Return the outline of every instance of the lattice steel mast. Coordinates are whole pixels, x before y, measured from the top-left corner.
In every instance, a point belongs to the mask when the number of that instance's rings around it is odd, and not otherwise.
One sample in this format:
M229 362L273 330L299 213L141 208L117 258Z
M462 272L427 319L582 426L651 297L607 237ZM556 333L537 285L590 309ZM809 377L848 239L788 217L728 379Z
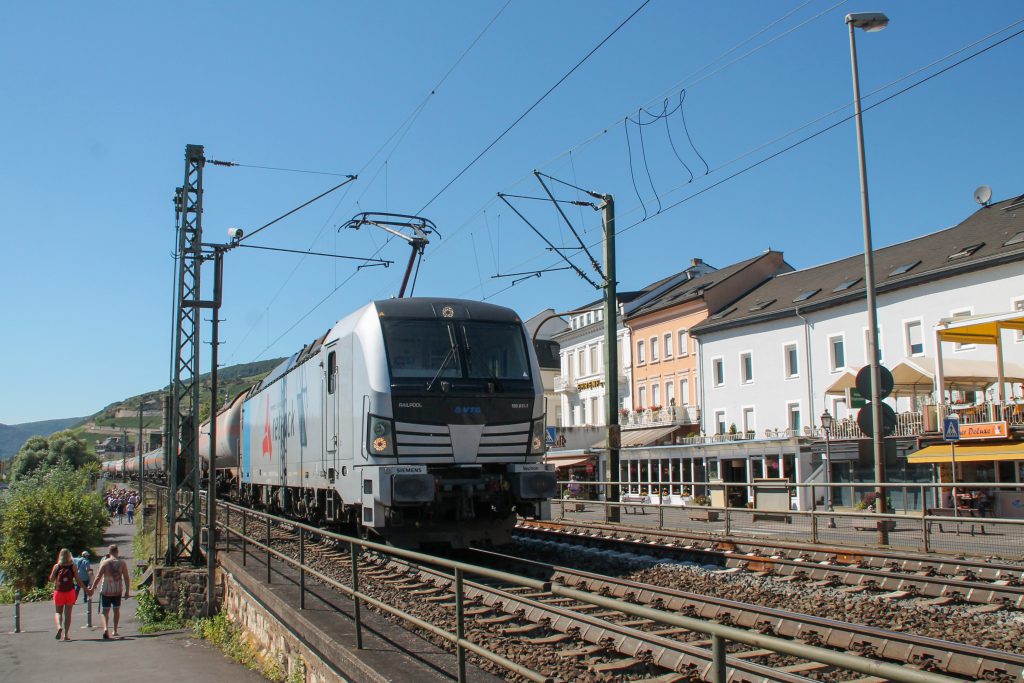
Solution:
M197 542L200 517L199 497L201 470L198 449L199 425L199 407L200 291L200 271L203 260L202 245L202 176L205 163L204 148L200 145L186 145L184 184L176 190L174 199L178 237L177 250L178 269L176 275L176 312L170 383L171 407L165 457L169 476L169 495L166 555L166 564L174 564L187 555L197 565L201 559ZM187 542L179 531L179 523L189 526Z

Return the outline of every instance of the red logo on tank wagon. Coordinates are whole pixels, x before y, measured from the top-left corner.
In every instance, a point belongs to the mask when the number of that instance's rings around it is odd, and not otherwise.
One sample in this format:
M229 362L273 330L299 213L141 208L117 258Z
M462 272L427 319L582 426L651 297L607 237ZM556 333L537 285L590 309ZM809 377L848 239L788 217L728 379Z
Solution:
M262 454L268 457L272 457L272 446L273 442L271 434L271 424L269 412L270 407L269 402L270 399L268 394L266 404L266 413L264 431L264 437L262 443Z

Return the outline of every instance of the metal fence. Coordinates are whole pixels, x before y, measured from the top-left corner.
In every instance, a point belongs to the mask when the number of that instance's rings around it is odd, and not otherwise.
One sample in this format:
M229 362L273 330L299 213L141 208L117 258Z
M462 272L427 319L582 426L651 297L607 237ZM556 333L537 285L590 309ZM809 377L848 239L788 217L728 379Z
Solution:
M982 509L943 505L943 489L951 489L949 484L921 483L835 483L831 484L675 482L671 484L620 482L620 503L610 503L603 500L605 487L613 482L560 482L561 496L550 503L552 519L580 523L609 522L614 516L610 511L618 510L618 523L654 530L681 531L723 536L774 538L822 545L875 546L896 549L1024 559L1024 519L986 517ZM827 491L854 490L854 498L871 501L880 487L892 504L885 515L870 510L830 510ZM717 490L719 500L729 501L735 492L756 502L759 493L774 494L775 505L711 505L712 490ZM1020 490L1016 485L984 483L960 483L957 491L988 490L993 500L997 491ZM810 509L796 510L798 500ZM780 496L787 504L777 505Z
M399 618L412 626L444 639L455 647L458 665L458 681L465 682L467 654L471 653L532 681L553 683L556 679L525 667L466 638L465 587L485 588L466 577L475 577L548 593L623 614L702 634L711 640L701 677L716 683L727 683L731 667L744 664L727 654L727 646L732 642L901 683L952 683L958 679L834 650L642 606L582 591L548 581L543 581L449 559L384 545L348 536L228 503L218 503L216 540L223 547L240 551L243 567L250 557L258 557L266 563L266 582L273 582L272 562L289 566L298 572L298 609L305 609L308 577L312 578L343 593L354 602L355 648L363 648L361 605L368 605ZM367 551L419 565L428 565L435 571L443 571L453 581L456 624L454 632L447 630L380 600L360 589L359 554ZM329 539L348 546L351 572L347 583L327 575L306 563L306 546L313 539ZM276 525L283 525L298 536L298 559L272 548L271 528ZM520 602L543 608L545 603L517 594ZM166 489L162 489L160 505L166 509Z

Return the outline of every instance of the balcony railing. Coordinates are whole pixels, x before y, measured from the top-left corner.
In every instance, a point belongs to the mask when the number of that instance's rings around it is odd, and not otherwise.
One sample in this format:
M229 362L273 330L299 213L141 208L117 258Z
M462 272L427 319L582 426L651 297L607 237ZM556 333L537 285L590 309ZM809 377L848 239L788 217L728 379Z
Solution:
M620 416L620 423L623 429L681 425L694 425L699 423L700 417L699 410L694 406L672 406L661 408L657 410L647 409L635 411L630 411Z
M576 393L576 384L574 379L566 377L565 375L555 375L553 383L555 393Z
M976 423L1005 421L1012 425L1024 426L1024 400L1018 400L1005 402L989 401L977 404L946 404L937 406L939 419L936 423L941 423L942 418L954 414L959 416L961 423L967 424ZM936 406L927 407L934 410ZM937 424L936 430L942 425Z

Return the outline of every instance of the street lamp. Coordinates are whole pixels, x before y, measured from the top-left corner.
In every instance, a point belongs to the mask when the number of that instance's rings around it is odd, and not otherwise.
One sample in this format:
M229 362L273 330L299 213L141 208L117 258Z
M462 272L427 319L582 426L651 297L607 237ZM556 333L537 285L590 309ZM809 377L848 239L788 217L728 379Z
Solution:
M820 417L821 426L825 434L826 441L825 460L825 477L827 488L827 508L829 512L834 512L833 503L833 495L831 483L830 433L834 423L834 419L827 409ZM828 528L836 528L835 518L830 516L828 520Z
M882 483L885 479L880 392L880 365L878 349L878 335L877 310L866 164L858 68L855 41L855 27L870 32L880 31L888 25L888 18L885 14L877 13L853 13L846 16L845 20L849 30L857 139L859 162L864 247L865 283L867 302L869 337L869 359L871 370L871 407L873 431L872 435L876 482ZM876 509L881 513L885 512L885 496L880 486L876 492ZM880 523L880 541L885 543L885 527Z

